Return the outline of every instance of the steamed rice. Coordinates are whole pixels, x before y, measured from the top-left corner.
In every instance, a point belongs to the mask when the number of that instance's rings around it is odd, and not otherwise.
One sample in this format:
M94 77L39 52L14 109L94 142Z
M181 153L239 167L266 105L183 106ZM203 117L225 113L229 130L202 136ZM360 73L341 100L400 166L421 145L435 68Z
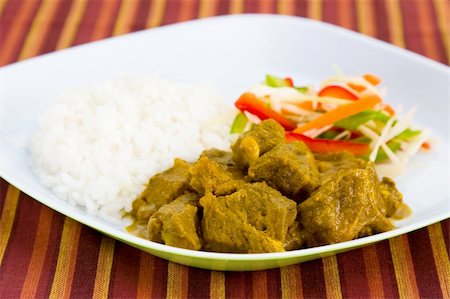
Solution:
M49 108L40 121L38 129L32 138L30 148L32 166L39 179L59 197L74 205L84 206L89 213L111 221L119 222L123 211L130 211L132 201L143 189L145 184L150 176L171 166L175 157L193 161L205 148L228 149L230 142L229 129L231 113L227 113L228 108L221 102L217 93L213 88L202 86L194 86L169 82L156 77L122 76L93 87L64 94Z

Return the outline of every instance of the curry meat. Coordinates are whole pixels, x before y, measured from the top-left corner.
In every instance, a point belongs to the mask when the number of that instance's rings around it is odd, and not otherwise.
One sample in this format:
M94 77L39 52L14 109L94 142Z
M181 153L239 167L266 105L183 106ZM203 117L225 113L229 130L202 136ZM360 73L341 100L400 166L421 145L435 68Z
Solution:
M231 152L212 149L204 151L196 162L190 163L176 158L172 167L151 177L145 189L133 202L131 214L135 221L135 233L149 240L176 247L217 252L250 253L279 252L341 242L394 229L392 220L404 218L408 213L408 207L403 202L402 196L391 179L385 177L380 181L375 171L374 164L358 158L347 152L320 154L314 154L301 142L285 143L284 130L276 121L266 120L240 135L232 146Z

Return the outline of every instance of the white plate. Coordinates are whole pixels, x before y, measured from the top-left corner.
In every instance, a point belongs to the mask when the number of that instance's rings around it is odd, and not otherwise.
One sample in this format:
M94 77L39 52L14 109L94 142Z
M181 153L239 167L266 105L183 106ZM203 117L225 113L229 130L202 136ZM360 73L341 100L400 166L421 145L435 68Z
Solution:
M68 216L120 240L164 258L189 265L217 270L253 270L287 265L350 249L411 231L449 217L449 145L448 106L449 68L420 56L373 39L331 25L294 17L267 15L238 15L199 20L131 34L65 50L1 68L0 73L0 174L4 179L44 204ZM332 64L337 64L345 73L358 75L368 72L380 75L389 89L387 100L395 105L401 103L405 107L418 106L417 122L432 128L432 134L441 141L427 154L422 154L415 158L407 175L397 178L398 186L413 211L413 216L399 223L399 228L389 232L343 243L283 253L263 254L226 254L199 252L170 247L137 238L125 232L123 228L89 215L82 209L68 205L42 186L30 169L27 159L27 140L36 128L36 121L54 97L67 89L100 81L121 73L142 74L157 74L171 80L189 82L213 82L231 104L242 91L262 79L266 73L291 76L299 83L319 83L321 79L333 74Z

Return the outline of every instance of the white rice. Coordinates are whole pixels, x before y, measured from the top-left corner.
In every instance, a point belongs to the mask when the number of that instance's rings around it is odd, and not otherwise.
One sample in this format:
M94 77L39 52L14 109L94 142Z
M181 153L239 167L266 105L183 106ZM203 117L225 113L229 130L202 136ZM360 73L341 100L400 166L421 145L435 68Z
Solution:
M93 87L64 94L49 108L40 121L38 129L32 138L30 146L32 166L42 183L49 188L60 198L72 204L85 207L90 214L97 215L109 221L120 222L122 211L130 211L132 201L143 189L150 176L171 166L176 156L190 161L195 160L202 150L214 147L228 150L230 142L229 127L233 111L221 101L216 91L210 87L189 85L169 82L156 77L122 76Z

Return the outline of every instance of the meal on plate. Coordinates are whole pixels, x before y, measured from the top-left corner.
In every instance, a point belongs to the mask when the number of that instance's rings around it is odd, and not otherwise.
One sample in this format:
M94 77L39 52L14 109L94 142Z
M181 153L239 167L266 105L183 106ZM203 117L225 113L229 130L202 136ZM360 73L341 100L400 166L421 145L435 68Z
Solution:
M356 238L390 230L394 227L390 219L401 219L407 215L408 209L391 179L383 178L380 182L372 162L357 158L347 151L313 154L303 141L285 139L285 129L274 120L269 119L261 122L239 136L231 147L232 151L212 149L204 151L196 162L190 163L177 158L172 167L151 177L145 189L133 203L132 215L137 222L130 228L141 236L167 245L196 250L204 250L217 252L250 253L278 252L346 241Z
M341 242L394 229L393 220L405 218L410 212L391 177L403 171L409 158L421 148L428 149L427 132L412 126L413 110L402 114L383 101L384 91L378 87L380 79L372 74L359 77L336 76L326 80L317 91L313 86L295 86L292 79L267 75L264 83L251 87L234 102L238 112L222 102L214 89L205 86L174 83L155 77L123 76L92 87L66 93L44 114L30 144L31 163L42 184L50 189L60 198L110 222L125 226L123 215L131 216L134 223L127 228L130 232L150 240L172 246L197 250L240 253L278 252Z

